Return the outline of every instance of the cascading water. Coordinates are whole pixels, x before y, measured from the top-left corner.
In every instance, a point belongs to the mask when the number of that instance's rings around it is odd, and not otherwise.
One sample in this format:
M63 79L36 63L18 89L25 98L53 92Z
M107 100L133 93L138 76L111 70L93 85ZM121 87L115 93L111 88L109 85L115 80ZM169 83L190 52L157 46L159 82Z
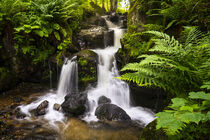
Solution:
M38 98L39 99L35 101L30 104L20 106L21 111L29 116L25 119L30 119L31 115L30 111L37 108L37 106L45 100L47 100L49 103L47 110L47 113L42 117L45 119L49 121L51 125L58 121L61 122L65 119L65 118L62 112L56 111L53 108L53 107L55 103L59 104L63 103L65 95L70 94L78 90L78 70L77 66L76 57L73 57L71 60L65 59L61 72L59 82L58 89L56 93L52 93L52 92Z
M126 112L131 118L133 120L139 121L144 124L148 124L150 122L154 119L154 114L150 110L142 108L143 107L132 107L130 101L130 93L128 84L125 82L115 78L120 76L117 67L116 63L115 54L121 46L120 39L123 35L124 30L123 29L113 28L114 32L114 46L110 47L105 47L107 48L103 49L92 50L97 53L99 57L98 72L98 80L97 87L92 89L88 91L89 111L83 119L88 122L94 121L98 120L95 115L95 111L98 105L98 101L99 97L104 96L111 99L111 103L116 105L120 107L126 111Z

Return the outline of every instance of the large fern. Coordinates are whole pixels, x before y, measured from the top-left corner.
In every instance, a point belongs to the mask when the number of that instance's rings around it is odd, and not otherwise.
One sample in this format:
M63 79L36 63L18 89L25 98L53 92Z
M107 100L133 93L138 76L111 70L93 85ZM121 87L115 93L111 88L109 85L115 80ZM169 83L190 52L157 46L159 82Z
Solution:
M195 40L200 33L201 32L195 32L192 35L192 31L185 35L186 41L182 44L173 37L171 37L164 33L156 31L148 31L144 34L151 34L156 36L151 40L156 44L148 51L151 53L139 56L141 60L139 63L135 63L127 64L121 71L133 71L135 72L130 72L123 75L120 78L124 80L131 81L136 83L140 86L154 86L162 88L176 94L182 93L186 93L190 90L199 88L200 84L201 84L203 79L201 75L202 74L198 72L202 64L209 63L206 57L209 46L205 46L203 49L201 46L195 46L199 44L203 44L201 40L194 44ZM189 38L190 35L191 41Z

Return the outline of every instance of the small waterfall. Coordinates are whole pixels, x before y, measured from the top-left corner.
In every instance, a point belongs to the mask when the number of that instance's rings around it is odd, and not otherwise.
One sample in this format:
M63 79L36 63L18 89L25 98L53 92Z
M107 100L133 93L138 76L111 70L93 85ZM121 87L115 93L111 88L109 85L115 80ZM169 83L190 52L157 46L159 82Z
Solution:
M69 93L76 92L78 91L78 66L76 60L75 62L76 56L71 59L72 60L65 59L64 64L61 71L60 78L58 86L57 95L60 96L64 97L65 95Z
M120 39L122 38L124 30L123 29L113 28L114 32L114 46L110 47L105 47L107 48L103 49L92 50L97 53L99 57L98 72L98 80L97 87L90 90L88 92L89 107L90 111L87 114L83 119L88 122L94 121L98 120L95 115L95 111L98 105L98 100L100 96L105 96L111 99L111 103L117 105L126 111L127 113L131 118L133 120L139 121L144 124L147 124L153 120L154 118L152 111L144 109L145 108L139 107L132 107L130 101L130 92L129 87L127 83L114 77L120 77L117 67L115 56L114 57L115 54L121 46Z
M71 59L72 60L66 59L65 58L64 64L63 64L60 76L58 88L57 92L51 92L45 95L40 97L35 101L30 104L20 106L21 111L29 116L25 119L29 119L30 120L31 115L30 111L36 109L39 104L41 103L45 100L47 100L49 103L48 107L47 112L43 117L44 119L48 120L50 124L54 125L54 123L58 121L62 122L65 118L62 112L56 111L53 108L53 107L55 103L59 104L63 103L64 99L64 98L67 94L71 94L73 92L77 92L78 90L78 71L76 59L76 56Z

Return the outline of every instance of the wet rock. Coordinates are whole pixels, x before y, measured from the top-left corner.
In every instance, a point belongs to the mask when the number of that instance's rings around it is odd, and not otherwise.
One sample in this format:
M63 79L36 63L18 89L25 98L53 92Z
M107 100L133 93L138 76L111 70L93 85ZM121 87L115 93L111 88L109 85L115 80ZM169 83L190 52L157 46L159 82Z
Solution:
M63 108L64 113L66 113L66 115L73 116L77 116L81 115L85 112L86 108L87 96L87 94L81 93L78 93L74 94L69 94L65 97L65 101L61 104L62 110Z
M53 109L59 111L61 107L61 105L56 103L55 103L53 107Z
M107 27L106 20L104 18L100 17L98 17L95 21L95 25L105 27Z
M77 55L78 69L78 82L80 89L80 91L84 91L90 84L91 86L94 85L97 81L97 65L98 57L96 53L90 50L82 50L75 55Z
M114 44L114 30L109 30L104 32L104 36L105 44L103 45L108 46L113 46Z
M26 116L26 114L22 112L20 108L19 107L15 110L16 118L19 119L24 119Z
M116 13L112 13L109 17L109 19L111 22L118 23L119 21L119 15Z
M10 109L14 109L21 104L12 103L9 107Z
M111 99L106 97L107 96L101 96L100 98L99 96L98 104L100 104L111 103Z
M44 101L37 107L35 112L35 116L38 116L45 115L47 111L47 106L48 108L49 102L46 100Z
M119 121L127 121L131 120L131 119L127 113L121 108L116 105L112 104L101 104L103 105L99 105L96 110L95 112L95 116L96 115L98 119L102 120L106 119L104 120L110 120L110 121L114 120Z
M82 29L78 35L77 39L79 40L77 41L81 49L86 49L84 48L91 49L100 48L104 48L104 31L105 31L107 30L103 27L99 26L94 26L88 29Z

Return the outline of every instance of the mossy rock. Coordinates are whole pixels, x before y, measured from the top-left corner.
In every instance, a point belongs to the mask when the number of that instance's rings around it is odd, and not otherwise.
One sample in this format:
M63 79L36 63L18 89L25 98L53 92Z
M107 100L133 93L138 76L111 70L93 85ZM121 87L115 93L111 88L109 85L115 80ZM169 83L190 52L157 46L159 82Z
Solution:
M149 124L145 127L141 133L140 140L168 140L168 137L162 129L158 129L157 131L156 126L156 120L155 120Z
M96 53L90 50L83 50L77 53L78 69L78 80L79 86L81 90L85 90L86 89L88 85L94 85L97 81L97 65L98 57Z

